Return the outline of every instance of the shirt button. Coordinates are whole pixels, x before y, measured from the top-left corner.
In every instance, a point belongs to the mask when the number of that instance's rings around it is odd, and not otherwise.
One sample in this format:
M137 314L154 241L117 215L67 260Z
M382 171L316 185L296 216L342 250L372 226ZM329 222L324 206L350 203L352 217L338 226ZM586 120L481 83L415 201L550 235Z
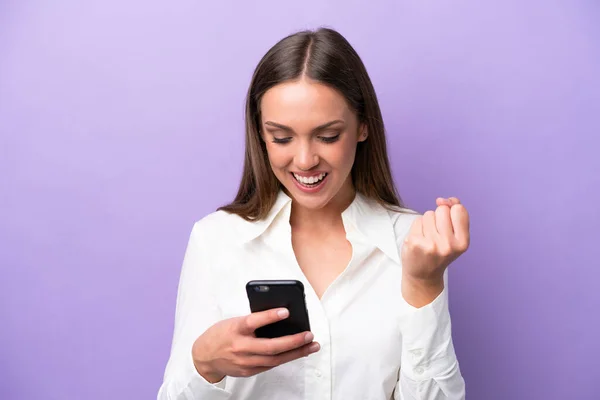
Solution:
M415 357L420 357L422 354L421 350L413 350L413 352L412 352Z
M322 374L320 370L316 370L315 373L316 377L320 377L319 378L323 375Z
M415 369L415 373L419 375L423 374L424 370L422 367L418 367L416 368Z

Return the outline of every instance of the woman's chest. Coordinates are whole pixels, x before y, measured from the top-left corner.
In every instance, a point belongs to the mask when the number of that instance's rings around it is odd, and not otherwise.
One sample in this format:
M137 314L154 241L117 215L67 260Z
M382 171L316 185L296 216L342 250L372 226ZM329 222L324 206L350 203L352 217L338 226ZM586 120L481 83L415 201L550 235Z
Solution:
M354 244L352 259L343 269L332 274L327 288L321 293L313 287L311 280L300 266L290 245L288 249L265 246L250 246L231 251L218 258L218 265L214 265L216 287L213 289L222 312L222 317L227 318L250 314L250 309L246 291L246 284L252 280L300 280L305 288L305 298L312 330L317 338L319 334L329 339L339 333L346 332L343 337L372 342L371 346L376 346L382 340L387 341L399 335L399 318L402 311L401 304L401 268L374 247ZM322 263L322 268L328 268L327 263Z
M331 235L325 238L308 235L299 235L293 236L292 241L294 254L299 267L311 285L317 296L321 298L327 289L347 267L352 257L353 250L352 245L348 241L342 231L340 235Z

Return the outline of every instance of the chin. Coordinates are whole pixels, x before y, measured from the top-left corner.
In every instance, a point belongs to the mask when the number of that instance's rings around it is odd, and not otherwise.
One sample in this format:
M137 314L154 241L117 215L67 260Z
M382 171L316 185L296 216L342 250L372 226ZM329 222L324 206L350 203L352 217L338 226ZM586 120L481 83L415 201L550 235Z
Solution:
M331 201L330 197L321 194L317 196L313 195L307 195L303 193L297 194L293 192L293 197L296 203L303 208L310 210L318 210L323 208Z

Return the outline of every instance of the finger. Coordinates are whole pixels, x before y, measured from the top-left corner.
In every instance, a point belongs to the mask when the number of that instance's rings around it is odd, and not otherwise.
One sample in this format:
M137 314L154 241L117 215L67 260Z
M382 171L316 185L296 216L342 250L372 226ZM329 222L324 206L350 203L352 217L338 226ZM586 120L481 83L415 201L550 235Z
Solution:
M454 197L446 198L438 197L436 200L436 206L447 205L451 207L451 206L455 205L460 204L460 200L458 198Z
M255 330L261 327L284 319L289 316L289 311L284 308L279 308L258 312L252 313L242 318L240 326L240 332L244 334L249 334L254 333Z
M279 338L265 339L261 338L251 339L248 348L248 352L257 355L276 355L290 351L301 347L312 342L315 336L310 332L303 332L297 334L284 336Z
M435 218L437 230L441 236L448 238L454 239L454 236L450 212L450 208L446 205L442 205L437 208L435 212Z
M249 364L255 367L274 367L307 356L320 350L320 344L314 341L313 343L307 344L299 348L273 356L253 355L249 356L248 361Z
M242 377L250 377L266 371L272 368L273 367L245 367L243 370L236 374L231 375L231 376Z
M435 240L439 234L436 227L436 220L434 211L428 210L430 211L425 212L423 216L423 233L425 237L431 239Z
M468 247L470 240L470 219L467 211L465 207L461 204L453 206L450 211L453 228L455 237L460 247L464 250Z
M458 198L454 197L451 197L447 200L453 205L455 205L460 204L460 200Z
M438 197L436 200L436 206L440 206L445 205L449 206L449 207L453 205L453 202L449 199Z

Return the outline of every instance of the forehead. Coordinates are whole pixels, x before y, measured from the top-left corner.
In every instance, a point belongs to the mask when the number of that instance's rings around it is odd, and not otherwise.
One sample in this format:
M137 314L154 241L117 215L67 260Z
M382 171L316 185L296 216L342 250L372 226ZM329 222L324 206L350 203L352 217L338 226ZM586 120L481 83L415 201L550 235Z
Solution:
M305 126L310 127L328 122L335 119L340 119L350 122L354 116L345 99L338 91L326 85L305 79L285 82L272 87L264 94L261 101L262 122L267 121L272 121L290 126Z

